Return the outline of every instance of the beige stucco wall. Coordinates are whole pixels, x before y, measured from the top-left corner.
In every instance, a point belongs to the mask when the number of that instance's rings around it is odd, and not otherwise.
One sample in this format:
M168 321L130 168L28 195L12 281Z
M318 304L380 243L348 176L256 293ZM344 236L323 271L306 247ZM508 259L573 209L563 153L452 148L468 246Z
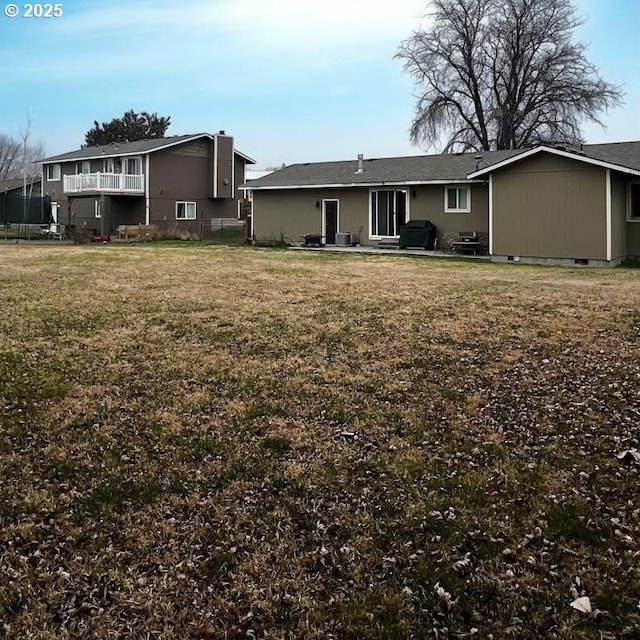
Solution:
M338 231L358 232L361 244L378 243L370 237L370 187L346 188L271 190L258 190L253 193L254 203L253 216L254 234L258 240L284 238L297 243L305 233L322 233L322 205L316 208L316 202L321 203L324 199L339 200L339 220ZM445 185L427 185L406 188L408 192L407 206L409 219L427 219L436 225L439 237L448 232L473 231L488 231L488 188L486 184L473 184L471 192L471 213L445 213ZM401 187L385 187L392 189Z
M604 169L566 158L544 154L539 154L493 173L493 254L529 257L606 259L606 173Z

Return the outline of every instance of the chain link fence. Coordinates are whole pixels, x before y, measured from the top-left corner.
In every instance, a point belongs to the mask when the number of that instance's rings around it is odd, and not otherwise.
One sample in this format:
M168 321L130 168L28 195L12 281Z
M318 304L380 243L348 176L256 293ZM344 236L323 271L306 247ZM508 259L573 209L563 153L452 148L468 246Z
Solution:
M200 240L213 244L230 245L244 245L248 236L247 227L245 220L230 218L215 218L204 220L182 221L178 223L174 221L165 221L151 225L156 227L157 231L156 238L161 239L185 240L189 239Z

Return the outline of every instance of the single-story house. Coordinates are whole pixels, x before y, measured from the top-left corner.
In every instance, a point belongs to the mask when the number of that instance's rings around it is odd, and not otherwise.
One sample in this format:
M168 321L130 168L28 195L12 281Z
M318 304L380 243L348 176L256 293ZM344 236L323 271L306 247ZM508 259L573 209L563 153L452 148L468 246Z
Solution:
M307 234L319 234L328 245L335 242L336 232L352 232L363 246L398 240L400 227L410 220L427 219L437 226L437 237L474 231L488 239L487 248L493 259L570 264L615 265L627 256L640 256L640 142L621 143L584 145L579 148L540 146L529 149L372 159L291 165L252 182L253 204L252 234L258 239L285 238L294 241Z
M115 232L119 225L154 225L160 230L176 229L197 233L216 226L219 219L238 218L239 204L243 194L238 187L245 182L245 166L256 163L253 159L234 148L234 139L221 130L218 134L199 133L84 148L43 159L43 192L50 197L53 218L55 222L73 227L97 230L102 235Z
M23 177L0 180L0 225L19 224L45 224L49 222L49 201L41 196L41 177Z
M21 178L23 177L0 180L0 194L6 194L10 196L37 197L41 197L41 179L38 175L37 177L31 176L32 177Z

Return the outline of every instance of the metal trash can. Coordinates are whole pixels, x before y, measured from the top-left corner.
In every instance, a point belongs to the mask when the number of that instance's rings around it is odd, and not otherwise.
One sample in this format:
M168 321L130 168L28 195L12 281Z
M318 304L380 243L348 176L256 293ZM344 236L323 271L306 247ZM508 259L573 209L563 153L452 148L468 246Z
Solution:
M404 226L400 227L399 247L402 249L409 247L422 247L425 249L432 249L436 238L436 226L427 220L410 220Z

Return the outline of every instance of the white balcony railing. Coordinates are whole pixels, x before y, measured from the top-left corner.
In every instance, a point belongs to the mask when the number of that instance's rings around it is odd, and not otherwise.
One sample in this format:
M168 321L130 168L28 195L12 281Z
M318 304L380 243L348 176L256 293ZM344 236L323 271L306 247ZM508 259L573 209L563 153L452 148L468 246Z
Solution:
M144 194L144 175L125 174L117 173L99 173L68 175L64 175L64 193L71 193L96 192L110 192L140 194Z

